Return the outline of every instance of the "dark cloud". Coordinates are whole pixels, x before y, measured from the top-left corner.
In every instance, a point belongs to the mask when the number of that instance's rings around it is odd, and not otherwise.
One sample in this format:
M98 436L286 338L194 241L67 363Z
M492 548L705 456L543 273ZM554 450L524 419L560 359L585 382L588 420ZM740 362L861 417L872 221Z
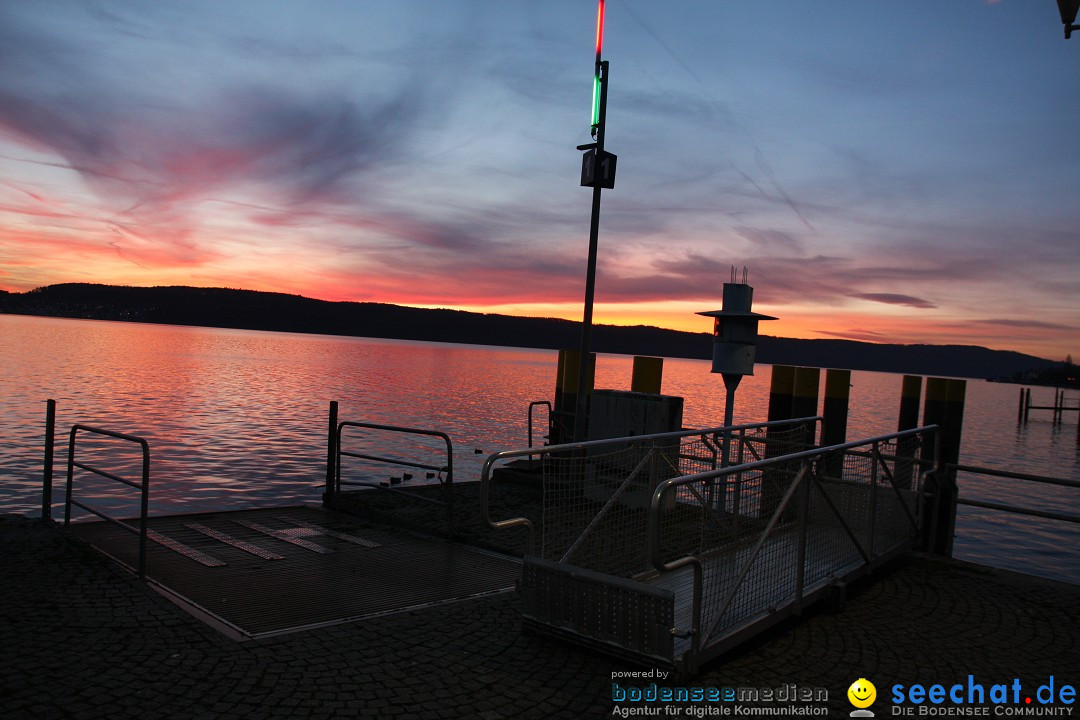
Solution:
M890 342L891 338L884 334L867 330L857 330L833 331L818 329L813 332L821 335L843 339L877 343Z
M1041 329L1054 330L1076 331L1078 328L1074 325L1068 325L1041 321L1030 319L981 319L976 322L981 324L1022 329L1037 328Z
M848 296L856 299L860 299L887 304L900 305L923 309L932 309L938 307L934 303L915 297L908 295L888 293L855 293Z
M9 13L0 35L0 130L39 151L54 153L104 195L141 208L205 197L208 191L250 183L268 186L279 202L354 201L357 181L404 156L408 137L433 109L429 103L438 93L437 69L429 78L417 71L402 71L407 75L389 91L312 83L310 88L244 79L242 72L221 68L221 83L230 89L208 91L209 84L190 83L194 90L169 92L176 79L164 66L132 67L108 43L108 36L127 24L109 13L97 13L99 37L66 31L62 22L44 26L31 14Z

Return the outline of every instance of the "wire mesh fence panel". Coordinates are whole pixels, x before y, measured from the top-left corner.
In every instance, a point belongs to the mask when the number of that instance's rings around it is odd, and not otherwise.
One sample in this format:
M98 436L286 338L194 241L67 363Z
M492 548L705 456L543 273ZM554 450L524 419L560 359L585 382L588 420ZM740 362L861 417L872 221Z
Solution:
M933 444L930 430L823 449L770 458L767 445L764 460L672 480L669 493L676 507L695 507L701 519L694 550L687 552L676 511L667 505L656 510L654 533L658 541L651 557L662 565L680 566L686 553L694 556L701 568L699 632L703 646L713 643L783 607L795 607L802 598L884 556L909 547L916 534L921 476L932 465Z
M651 501L658 485L671 478L717 469L734 462L780 454L804 447L807 432L801 427L773 429L768 435L765 428L742 429L728 433L715 430L650 440L626 439L577 450L547 453L543 458L543 516L539 529L539 557L628 578L651 570L645 547ZM664 554L674 557L711 550L726 543L738 541L748 522L762 515L762 474L728 477L696 487L685 487L664 497ZM773 472L778 478L787 471L781 467Z
M673 443L630 443L560 456L550 456L545 460L543 476L543 516L540 532L540 557L627 578L646 569L644 543L652 494L659 482L679 475L677 440Z

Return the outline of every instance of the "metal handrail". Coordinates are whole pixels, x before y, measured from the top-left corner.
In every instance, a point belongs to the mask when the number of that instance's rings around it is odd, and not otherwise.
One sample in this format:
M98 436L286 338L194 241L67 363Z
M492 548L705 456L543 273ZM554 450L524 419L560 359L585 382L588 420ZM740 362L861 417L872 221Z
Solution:
M75 505L129 531L136 533L139 537L138 564L138 576L145 580L150 461L148 442L143 438L131 435L84 425L76 424L71 429L69 437L64 527L70 526L71 505ZM76 467L83 470L132 487L141 491L139 528L134 527L123 521L73 498L74 471ZM79 431L120 439L140 445L142 457L141 482L131 481L85 463L76 461L76 438Z
M1080 488L1080 481L1017 472L1007 471L962 464L949 464L945 467L951 470L1011 479L1015 479L1064 487ZM1080 515L1075 515L1024 507L1015 505L979 500L959 496L957 503L975 507L1073 523L1080 523Z
M527 532L526 554L531 554L534 545L535 529L533 524L526 516L497 521L491 520L489 502L493 466L497 462L517 457L540 455L565 454L612 445L624 445L629 442L639 443L699 436L703 438L710 436L716 437L725 434L777 427L804 425L811 423L817 425L823 422L823 416L810 416L801 418L700 429L690 429L645 435L567 443L536 448L500 451L487 456L482 468L479 500L481 522L491 529L502 530L514 527L524 527Z
M733 474L756 470L783 463L800 462L800 469L796 477L790 484L764 530L723 607L707 634L711 637L739 585L748 572L761 546L792 500L797 489L805 484L807 476L819 482L810 469L809 463L814 459L868 445L875 449L881 442L933 432L937 438L938 426L930 425L867 439L807 450L777 457L664 480L656 487L651 501L646 542L646 556L651 565L661 572L671 572L686 567L692 568L693 592L691 611L691 654L697 655L703 637L701 633L701 606L703 591L703 562L699 555L688 555L667 563L662 559L660 544L660 520L666 494L680 487L724 478ZM854 539L853 532L830 501L826 503L839 519L848 536ZM935 441L934 460L930 472L940 469ZM870 557L856 540L856 547L864 558ZM915 520L909 514L909 521Z
M343 421L337 424L336 433L334 472L334 492L339 493L342 485L352 485L370 487L383 491L404 495L414 499L445 506L447 511L448 531L452 534L454 530L453 495L453 448L451 438L446 433L438 431L355 421ZM446 462L441 466L342 450L343 429L347 427L436 437L443 440L446 446ZM395 488L385 487L378 483L363 481L343 481L341 477L341 456L353 457L387 464L426 470L437 472L445 492L445 500L442 501L405 492Z

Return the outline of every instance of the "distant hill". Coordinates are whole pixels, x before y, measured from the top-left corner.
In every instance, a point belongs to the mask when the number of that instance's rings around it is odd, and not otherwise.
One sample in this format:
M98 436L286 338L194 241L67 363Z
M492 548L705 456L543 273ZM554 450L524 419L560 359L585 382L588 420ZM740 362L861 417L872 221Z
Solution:
M580 322L445 310L419 309L379 303L331 302L278 293L218 288L168 287L132 287L74 283L48 286L23 293L0 292L0 312L5 313L202 326L538 348L578 348L580 341ZM976 378L1007 378L1057 365L1051 361L1029 355L974 346L896 345L840 340L809 340L760 336L757 359L761 363ZM631 327L599 325L594 328L594 350L598 352L692 358L711 358L711 336L707 333L691 333L646 326Z

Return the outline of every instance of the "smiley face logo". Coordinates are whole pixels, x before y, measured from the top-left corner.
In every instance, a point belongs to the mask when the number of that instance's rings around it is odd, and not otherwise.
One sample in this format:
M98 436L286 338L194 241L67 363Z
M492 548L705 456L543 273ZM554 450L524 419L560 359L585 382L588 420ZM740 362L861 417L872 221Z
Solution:
M876 700L876 688L871 682L864 678L858 678L849 688L847 694L849 700L854 707L862 709L870 706Z

